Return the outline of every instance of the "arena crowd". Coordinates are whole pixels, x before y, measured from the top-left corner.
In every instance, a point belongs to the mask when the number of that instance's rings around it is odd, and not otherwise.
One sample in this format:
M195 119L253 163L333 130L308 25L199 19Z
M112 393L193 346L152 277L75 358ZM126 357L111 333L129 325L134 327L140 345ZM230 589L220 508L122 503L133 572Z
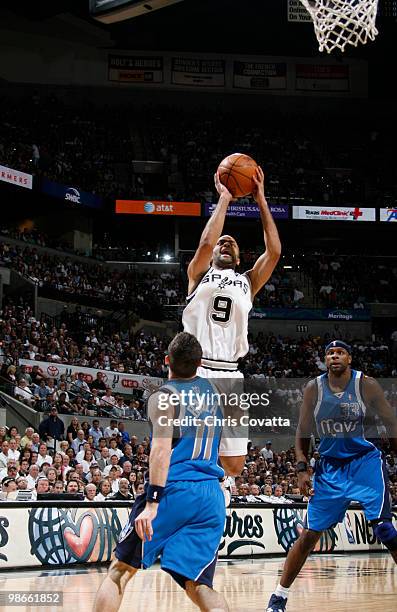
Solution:
M29 426L21 433L17 427L0 427L0 501L11 500L27 501L36 499L42 494L54 494L71 493L84 500L105 502L122 501L132 501L143 491L144 475L148 467L150 449L148 437L141 440L127 432L123 421L111 420L108 427L102 429L99 419L94 419L92 425L74 415L66 428L56 409L52 408L47 418L42 421L38 431ZM293 447L279 452L273 450L272 440L268 440L263 448L248 443L246 462L241 476L227 479L226 485L230 490L233 501L241 503L287 503L301 499L295 469L295 452ZM397 504L397 465L395 455L390 452L385 460L390 480L390 492L393 502ZM313 449L309 469L310 475L315 472L320 453Z
M341 129L340 120L322 110L318 115L286 112L274 105L267 110L273 119L269 122L263 109L241 113L239 122L235 122L235 110L181 107L147 104L143 107L120 106L112 108L95 104L89 99L66 103L53 88L51 92L38 90L28 98L0 98L0 110L3 120L0 129L0 164L106 196L182 200L201 199L212 202L215 196L209 180L220 161L234 150L250 154L265 165L267 176L267 194L275 201L301 199L317 202L373 204L395 198L397 192L393 162L393 134L387 121L373 120L367 130L355 130L355 123L347 120ZM156 160L161 173L145 174L134 170L133 159ZM321 132L317 128L319 120L322 126Z

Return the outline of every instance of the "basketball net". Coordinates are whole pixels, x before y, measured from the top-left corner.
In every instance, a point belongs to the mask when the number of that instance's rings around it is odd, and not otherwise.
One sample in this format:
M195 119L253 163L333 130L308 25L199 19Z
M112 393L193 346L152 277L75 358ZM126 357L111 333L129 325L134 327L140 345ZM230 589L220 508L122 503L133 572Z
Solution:
M313 21L315 33L319 44L319 50L330 52L337 48L343 51L348 44L356 47L359 43L366 44L369 39L373 41L378 33L375 23L377 12L378 0L299 0L309 13Z

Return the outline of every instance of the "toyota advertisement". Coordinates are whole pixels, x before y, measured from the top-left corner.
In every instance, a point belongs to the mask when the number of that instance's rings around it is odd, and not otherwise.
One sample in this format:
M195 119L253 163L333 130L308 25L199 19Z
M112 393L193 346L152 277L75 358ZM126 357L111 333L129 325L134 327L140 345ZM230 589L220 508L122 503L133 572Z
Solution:
M78 206L85 206L93 208L101 208L103 205L103 199L98 195L84 191L74 186L68 186L47 180L48 179L43 179L41 183L41 191L46 194L57 198Z
M254 203L246 204L233 203L229 205L226 215L230 217L251 218L260 218L260 214L258 206ZM284 204L270 204L269 206L272 214L275 219L288 219L289 215L289 206ZM217 203L206 203L204 207L204 216L208 217L212 215L216 207Z

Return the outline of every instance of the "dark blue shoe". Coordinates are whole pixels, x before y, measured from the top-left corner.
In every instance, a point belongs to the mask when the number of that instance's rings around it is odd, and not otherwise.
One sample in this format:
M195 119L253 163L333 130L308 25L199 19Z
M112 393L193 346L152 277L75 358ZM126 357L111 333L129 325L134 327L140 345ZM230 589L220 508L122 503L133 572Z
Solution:
M287 599L280 596L276 596L275 594L272 594L271 598L270 598L266 612L284 612L286 609Z

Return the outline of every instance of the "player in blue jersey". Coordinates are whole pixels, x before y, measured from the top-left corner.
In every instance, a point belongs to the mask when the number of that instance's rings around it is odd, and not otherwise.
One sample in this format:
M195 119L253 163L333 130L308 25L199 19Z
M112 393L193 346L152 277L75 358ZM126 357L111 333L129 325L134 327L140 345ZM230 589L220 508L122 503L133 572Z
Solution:
M391 447L397 451L397 429L396 418L377 381L350 367L352 359L350 345L336 339L325 348L327 372L311 381L305 389L296 438L297 473L301 492L305 495L311 494L311 484L307 469L311 433L315 422L320 440L320 461L315 473L313 485L314 493L310 498L306 519L306 527L288 554L280 582L269 602L266 612L284 612L290 587L324 531L342 521L350 502L354 500L362 504L367 520L371 522L376 535L389 551L397 564L397 532L393 525L387 476L381 451L370 441L366 439L364 428L368 418L380 417L387 431Z
M224 470L218 463L218 449L221 441L223 413L219 395L211 382L196 375L202 356L202 349L196 337L184 332L175 337L168 347L169 382L149 397L148 412L152 427L152 438L149 467L149 481L145 487L145 493L137 497L127 524L121 533L107 577L99 589L94 608L95 612L115 612L119 609L127 582L141 568L147 569L161 556L161 568L169 573L186 592L190 599L203 611L227 611L228 607L224 597L212 589L218 548L223 534L225 519L225 500L219 482L224 476ZM245 457L221 457L223 467L234 476L241 473Z

